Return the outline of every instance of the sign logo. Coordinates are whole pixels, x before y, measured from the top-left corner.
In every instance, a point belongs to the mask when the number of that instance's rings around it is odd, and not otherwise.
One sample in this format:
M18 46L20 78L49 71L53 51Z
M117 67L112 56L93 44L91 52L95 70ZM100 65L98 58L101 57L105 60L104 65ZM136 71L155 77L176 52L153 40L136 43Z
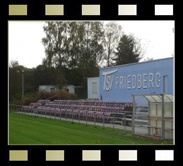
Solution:
M110 74L112 74L118 71L118 69L110 71L107 72L103 72L102 74L104 77L104 85L103 90L107 90L107 91L112 88L113 81L114 77Z

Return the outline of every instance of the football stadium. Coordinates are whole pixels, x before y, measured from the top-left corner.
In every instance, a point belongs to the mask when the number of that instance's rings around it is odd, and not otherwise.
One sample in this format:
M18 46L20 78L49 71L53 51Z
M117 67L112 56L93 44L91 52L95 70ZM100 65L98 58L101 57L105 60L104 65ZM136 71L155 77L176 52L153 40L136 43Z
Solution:
M111 145L115 144L124 145L158 144L162 145L167 144L173 144L175 128L174 111L174 58L166 58L142 62L115 66L111 67L101 68L99 71L99 77L95 77L87 78L87 99L77 100L62 100L54 96L50 98L39 100L29 105L9 105L9 144L16 144L63 145L83 145L87 144L96 145Z

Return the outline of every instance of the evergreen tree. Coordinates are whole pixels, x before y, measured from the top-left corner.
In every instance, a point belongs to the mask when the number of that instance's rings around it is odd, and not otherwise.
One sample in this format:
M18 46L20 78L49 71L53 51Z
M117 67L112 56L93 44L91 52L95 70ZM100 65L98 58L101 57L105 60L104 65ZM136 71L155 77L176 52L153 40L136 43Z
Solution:
M118 45L117 50L115 53L115 58L113 58L114 62L113 64L116 65L120 65L124 64L133 63L140 62L138 61L142 58L141 47L139 43L139 42L136 41L132 35L126 36L128 35L123 35L120 40Z

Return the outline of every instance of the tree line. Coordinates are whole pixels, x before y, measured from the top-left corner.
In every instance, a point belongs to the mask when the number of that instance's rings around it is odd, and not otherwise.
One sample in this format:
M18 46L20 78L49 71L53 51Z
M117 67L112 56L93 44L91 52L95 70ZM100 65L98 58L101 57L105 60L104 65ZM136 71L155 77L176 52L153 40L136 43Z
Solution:
M21 97L21 74L16 72L25 69L25 94L34 92L38 90L39 85L57 85L61 89L65 84L69 85L82 86L85 90L85 98L86 94L87 77L99 77L99 68L138 62L142 57L142 49L139 41L137 41L133 35L125 35L121 26L115 22L108 22L108 23L97 21L91 21L87 22L81 21L60 21L58 22L50 21L45 23L43 29L45 33L45 37L41 39L45 49L45 57L40 65L35 68L29 69L23 66L19 65L17 61L11 61L9 69L9 93L10 101Z

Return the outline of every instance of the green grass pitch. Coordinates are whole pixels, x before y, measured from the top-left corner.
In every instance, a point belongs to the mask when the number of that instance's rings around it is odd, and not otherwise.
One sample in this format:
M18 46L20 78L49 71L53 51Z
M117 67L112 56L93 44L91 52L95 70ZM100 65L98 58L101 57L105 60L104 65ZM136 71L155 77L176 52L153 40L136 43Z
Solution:
M36 117L28 115L19 114L9 112L9 145L15 145L13 144L20 145L111 145L115 144L122 145L132 145L137 144L135 145L148 144L173 144L173 141L168 141L154 140L131 136L131 131L127 131L124 135L123 130L117 129L113 130L112 128L103 128L100 126L95 127L92 125L87 125L80 123L72 123L69 121L51 119L40 117Z

